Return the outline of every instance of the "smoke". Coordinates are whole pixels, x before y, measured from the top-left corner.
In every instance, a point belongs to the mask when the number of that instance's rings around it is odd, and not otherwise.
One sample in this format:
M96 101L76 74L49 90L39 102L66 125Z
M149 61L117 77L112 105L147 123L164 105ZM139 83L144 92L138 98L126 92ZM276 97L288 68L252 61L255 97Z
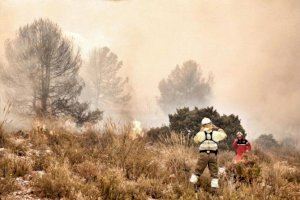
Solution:
M300 74L299 61L300 40L298 36L300 31L299 16L300 3L295 1L281 2L275 1L271 3L262 2L252 5L246 4L239 9L239 13L232 13L230 19L237 19L235 26L239 28L233 36L237 38L234 42L238 44L236 54L233 61L230 61L232 65L217 84L217 88L215 88L216 98L214 102L221 107L228 112L232 111L242 116L243 124L246 124L246 128L251 134L256 135L263 133L270 133L274 134L279 138L293 135L297 137L300 126L300 115L299 111L300 105L300 81L296 74ZM251 7L253 11L246 13ZM226 103L228 107L224 109L224 103Z
M279 137L290 135L297 135L300 127L300 84L299 79L300 69L299 64L300 2L296 0L278 1L260 1L256 0L246 1L203 1L193 0L189 1L143 0L121 1L112 2L108 1L83 1L79 2L67 1L28 1L24 2L8 0L0 3L0 52L3 52L3 43L6 38L11 38L18 27L32 22L35 18L46 17L58 23L65 32L74 34L81 38L80 44L84 56L88 55L90 48L107 46L124 61L123 73L130 78L134 92L132 106L132 115L146 126L160 125L168 120L157 105L156 97L159 96L158 84L161 79L166 78L176 65L186 60L192 59L200 63L205 73L213 72L215 80L211 102L219 111L228 114L233 113L239 115L250 137L255 137L262 133L272 133Z

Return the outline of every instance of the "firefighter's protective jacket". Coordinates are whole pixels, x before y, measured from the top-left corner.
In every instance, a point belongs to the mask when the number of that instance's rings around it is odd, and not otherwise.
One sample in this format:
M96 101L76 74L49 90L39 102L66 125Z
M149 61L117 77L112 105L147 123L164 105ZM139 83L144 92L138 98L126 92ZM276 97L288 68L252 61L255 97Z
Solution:
M194 138L194 142L201 145L199 145L199 150L202 151L217 151L218 149L218 142L222 141L223 140L227 137L226 133L221 129L215 130L217 129L203 129L198 132Z
M236 152L236 154L235 161L238 162L242 160L245 153L251 150L251 144L244 138L243 138L239 140L237 139L235 139L232 145Z

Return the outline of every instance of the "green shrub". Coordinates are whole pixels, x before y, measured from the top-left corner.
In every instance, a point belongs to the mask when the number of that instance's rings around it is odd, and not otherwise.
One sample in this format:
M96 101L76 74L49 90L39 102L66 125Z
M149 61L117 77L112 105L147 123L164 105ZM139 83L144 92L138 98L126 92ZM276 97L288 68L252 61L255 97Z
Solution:
M201 109L195 107L193 111L188 108L177 109L176 113L169 115L170 127L171 131L178 133L182 133L189 136L189 137L193 137L200 129L202 118L206 117L210 118L214 124L218 127L222 128L227 134L226 140L220 143L220 148L230 150L232 150L232 142L236 136L236 133L239 131L245 133L245 131L241 124L241 119L240 121L239 116L231 114L232 115L220 115L213 107L209 107Z
M277 140L275 140L274 136L271 134L264 134L260 135L255 141L255 144L258 146L263 148L268 147L269 149L272 148L278 148L280 146Z
M171 132L170 128L168 126L164 126L162 127L152 128L146 133L147 139L148 140L152 142L161 142L161 141L163 138L168 137L170 136Z

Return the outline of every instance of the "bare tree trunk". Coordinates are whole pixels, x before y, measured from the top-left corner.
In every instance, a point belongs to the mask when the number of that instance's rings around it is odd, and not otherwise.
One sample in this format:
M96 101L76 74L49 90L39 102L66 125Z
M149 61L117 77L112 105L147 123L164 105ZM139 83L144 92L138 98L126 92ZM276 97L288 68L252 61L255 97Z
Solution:
M33 103L32 101L33 111L36 115L37 113L36 100L37 99L36 94L36 90L34 87L33 91L34 95L33 93Z
M48 106L47 104L49 96L50 78L50 67L46 65L43 68L42 85L42 91L41 108L41 113L43 117L47 116Z
M100 100L100 97L99 97L101 93L101 85L100 87L101 79L101 74L99 73L97 78L96 89L96 105L98 109L100 105L100 101L99 103Z

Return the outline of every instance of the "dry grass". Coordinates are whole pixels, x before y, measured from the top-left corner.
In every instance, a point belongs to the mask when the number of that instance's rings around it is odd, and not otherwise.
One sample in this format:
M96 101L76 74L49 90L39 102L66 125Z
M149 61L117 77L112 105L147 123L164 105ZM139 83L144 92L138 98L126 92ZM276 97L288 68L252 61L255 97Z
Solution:
M3 196L7 195L8 194L17 190L18 188L17 184L16 183L15 179L9 176L10 177L0 178L0 197Z
M76 191L77 191L79 187L80 181L72 177L72 174L67 164L63 164L63 165L56 164L56 165L50 167L45 174L40 177L37 177L34 181L34 186L40 190L36 191L41 193L39 194L44 197L51 198L64 198L62 197L71 198L75 198L76 196Z
M0 159L0 177L6 178L7 177L19 177L23 176L27 174L31 171L31 164L30 160L22 158L10 156L11 157L5 156L1 158Z
M1 152L0 169L0 195L5 196L19 189L15 179L19 177L30 181L30 186L33 191L32 198L69 199L197 199L193 186L188 182L189 177L195 166L197 159L197 152L188 138L174 133L159 139L159 142L153 143L146 138L137 138L133 140L130 136L130 127L119 128L110 124L101 132L90 130L83 133L75 133L53 126L47 129L35 129L25 134L5 134L0 137L6 152ZM201 190L197 193L198 199L219 199L221 195L223 199L296 199L300 189L299 176L299 159L295 158L289 153L284 153L284 149L279 150L280 152L266 152L256 149L247 157L246 162L232 166L233 152L221 152L219 156L219 165L228 167L227 174L220 178L221 185L219 196L213 195L209 192L210 177L206 170L200 180ZM12 142L17 138L22 142L16 144Z

